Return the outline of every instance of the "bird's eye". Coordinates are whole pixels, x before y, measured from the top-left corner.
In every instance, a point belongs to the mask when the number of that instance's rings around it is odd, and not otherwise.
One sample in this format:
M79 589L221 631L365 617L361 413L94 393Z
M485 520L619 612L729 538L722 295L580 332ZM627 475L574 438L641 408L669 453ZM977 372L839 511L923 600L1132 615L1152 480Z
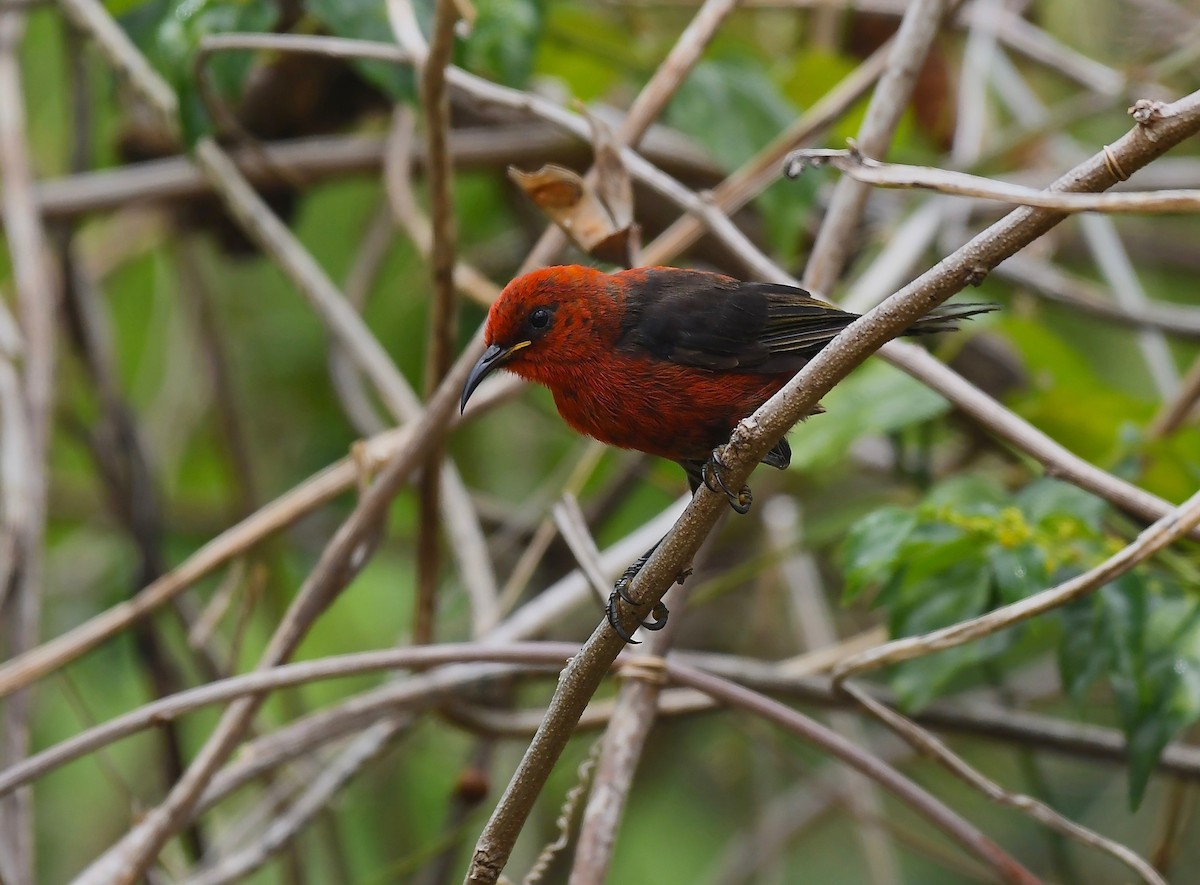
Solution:
M535 329L545 329L549 325L551 318L551 313L547 308L539 307L532 311L529 317L529 323Z

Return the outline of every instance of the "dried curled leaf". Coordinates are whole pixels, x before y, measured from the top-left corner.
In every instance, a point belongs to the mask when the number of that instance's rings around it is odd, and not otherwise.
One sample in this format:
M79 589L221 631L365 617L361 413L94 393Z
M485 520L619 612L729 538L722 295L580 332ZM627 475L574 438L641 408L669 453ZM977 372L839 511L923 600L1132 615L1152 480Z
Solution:
M590 117L594 133L595 167L593 174L585 178L572 170L556 164L548 164L533 173L509 166L508 175L545 214L553 221L585 252L601 260L624 266L633 266L640 245L637 226L633 222L633 188L617 147L606 127Z

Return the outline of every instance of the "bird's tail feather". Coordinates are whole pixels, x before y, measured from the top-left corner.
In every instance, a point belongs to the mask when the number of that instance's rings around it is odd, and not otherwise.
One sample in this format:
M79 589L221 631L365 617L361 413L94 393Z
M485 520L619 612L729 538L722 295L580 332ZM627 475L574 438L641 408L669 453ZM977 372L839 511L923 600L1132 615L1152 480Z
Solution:
M964 320L999 309L999 305L994 303L961 303L940 306L910 326L903 334L907 336L942 333L957 330L960 321Z

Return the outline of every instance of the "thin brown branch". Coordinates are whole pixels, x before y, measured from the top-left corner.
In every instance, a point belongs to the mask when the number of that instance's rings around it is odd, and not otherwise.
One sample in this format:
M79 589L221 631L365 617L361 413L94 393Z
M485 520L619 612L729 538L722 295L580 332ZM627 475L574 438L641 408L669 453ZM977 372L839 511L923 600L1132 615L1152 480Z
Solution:
M439 498L449 540L472 603L474 634L480 636L500 618L497 583L477 513L469 493L452 463L446 462L440 467L441 487ZM428 222L421 214L411 187L412 156L416 143L413 134L411 113L404 106L397 106L393 114L393 125L384 166L384 183L390 210L423 255L430 258L433 248L433 232ZM495 284L472 266L462 261L453 263L453 284L477 302L489 305L499 293ZM418 601L418 610L432 604L432 595Z
M454 0L436 0L432 37L428 46L407 46L409 52L418 62L419 95L424 114L427 163L426 175L431 205L431 243L429 253L434 290L429 316L430 333L425 362L425 395L431 395L452 362L458 312L454 276L457 235L453 208L452 173L448 144L450 109L445 72L452 59L455 26L460 18ZM433 641L441 545L438 519L441 466L441 450L435 449L425 466L418 485L419 507L417 542L417 581L413 635L415 643L424 644ZM397 31L397 37L403 40L410 30Z
M451 62L454 45L454 30L459 18L455 0L437 0L434 15L434 28L429 50L420 71L420 93L424 111L427 161L426 178L430 197L432 230L431 260L434 294L432 309L431 337L426 366L425 393L430 396L452 363L457 314L454 279L457 233L453 203L453 173L449 146L450 106L446 83L446 71Z
M837 645L838 637L819 570L811 553L798 550L788 555L790 545L804 542L804 531L800 508L792 499L780 496L768 501L762 515L762 522L768 542L775 553L781 556L779 575L789 597L793 628L798 638L801 652ZM843 780L847 808L858 823L856 833L871 881L880 885L898 885L902 881L898 857L887 834L868 822L883 816L882 797L874 784L856 772L845 770ZM829 724L834 731L857 745L871 747L868 733L859 720L844 712L836 711L829 715Z
M1184 424L1200 400L1200 358L1197 358L1182 381L1177 395L1164 405L1149 427L1147 432L1152 437L1161 438L1170 436Z
M697 669L667 662L667 672L673 682L701 690L719 700L767 719L814 744L874 781L924 817L966 851L990 867L1001 882L1038 883L1039 879L985 835L938 800L877 757L861 750L835 732L777 702L735 684Z
M1133 311L1114 303L1103 296L1098 286L1085 280L1072 276L1051 263L1019 254L1006 261L994 270L997 275L1026 287L1036 295L1110 322L1127 327L1152 328L1176 337L1200 341L1200 309L1170 303L1150 302L1143 311Z
M983 775L953 752L942 742L894 710L877 702L855 684L841 682L840 687L876 718L887 725L921 752L933 758L960 778L999 804L1020 809L1053 831L1067 836L1083 844L1114 857L1135 872L1149 885L1167 885L1166 881L1148 863L1127 847L1104 837L1058 813L1045 803L1026 795L1013 794Z
M83 215L114 210L133 204L150 204L190 200L212 192L209 181L190 158L183 156L43 180L37 185L37 199L46 220L74 219ZM280 168L309 185L336 178L377 173L385 158L385 137L359 134L305 138L268 144L253 150L241 148L228 152L247 179L256 185L277 182ZM585 142L545 123L528 122L456 129L450 144L454 165L460 170L501 169L518 159L534 164L549 162L575 164L584 162L590 152ZM714 178L718 171L691 143L672 131L657 127L650 130L641 151L657 165L701 178ZM424 146L416 145L413 160L418 169L425 168Z
M678 586L672 594L671 605L676 617L665 628L650 635L644 644L633 651L623 672L626 677L616 697L600 748L591 788L580 825L580 832L569 879L570 885L599 885L607 880L618 830L632 791L635 773L658 715L659 700L665 681L661 666L663 658L674 644L685 594ZM570 507L575 499L569 498L566 509L569 517L559 522L564 538L581 537L581 542L571 546L585 573L599 573L599 556L578 506Z
M1004 202L1009 204L1031 206L1066 213L1094 212L1111 213L1180 213L1200 211L1200 190L1168 190L1098 194L1051 192L946 169L881 162L865 155L858 147L846 150L826 149L804 149L793 152L786 160L785 173L790 177L797 177L804 169L830 165L857 182L883 188L931 190L938 193Z

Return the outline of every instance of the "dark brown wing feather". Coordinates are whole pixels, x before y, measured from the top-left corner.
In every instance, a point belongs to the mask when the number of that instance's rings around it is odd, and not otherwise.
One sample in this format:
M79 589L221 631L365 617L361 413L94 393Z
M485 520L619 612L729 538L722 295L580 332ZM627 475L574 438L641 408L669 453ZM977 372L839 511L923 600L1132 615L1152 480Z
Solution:
M860 315L842 310L811 296L803 289L775 284L743 282L719 274L668 269L626 271L629 282L618 349L642 352L677 363L708 369L768 374L796 371ZM906 331L906 335L953 330L955 320L994 309L994 305L971 304L939 308Z

